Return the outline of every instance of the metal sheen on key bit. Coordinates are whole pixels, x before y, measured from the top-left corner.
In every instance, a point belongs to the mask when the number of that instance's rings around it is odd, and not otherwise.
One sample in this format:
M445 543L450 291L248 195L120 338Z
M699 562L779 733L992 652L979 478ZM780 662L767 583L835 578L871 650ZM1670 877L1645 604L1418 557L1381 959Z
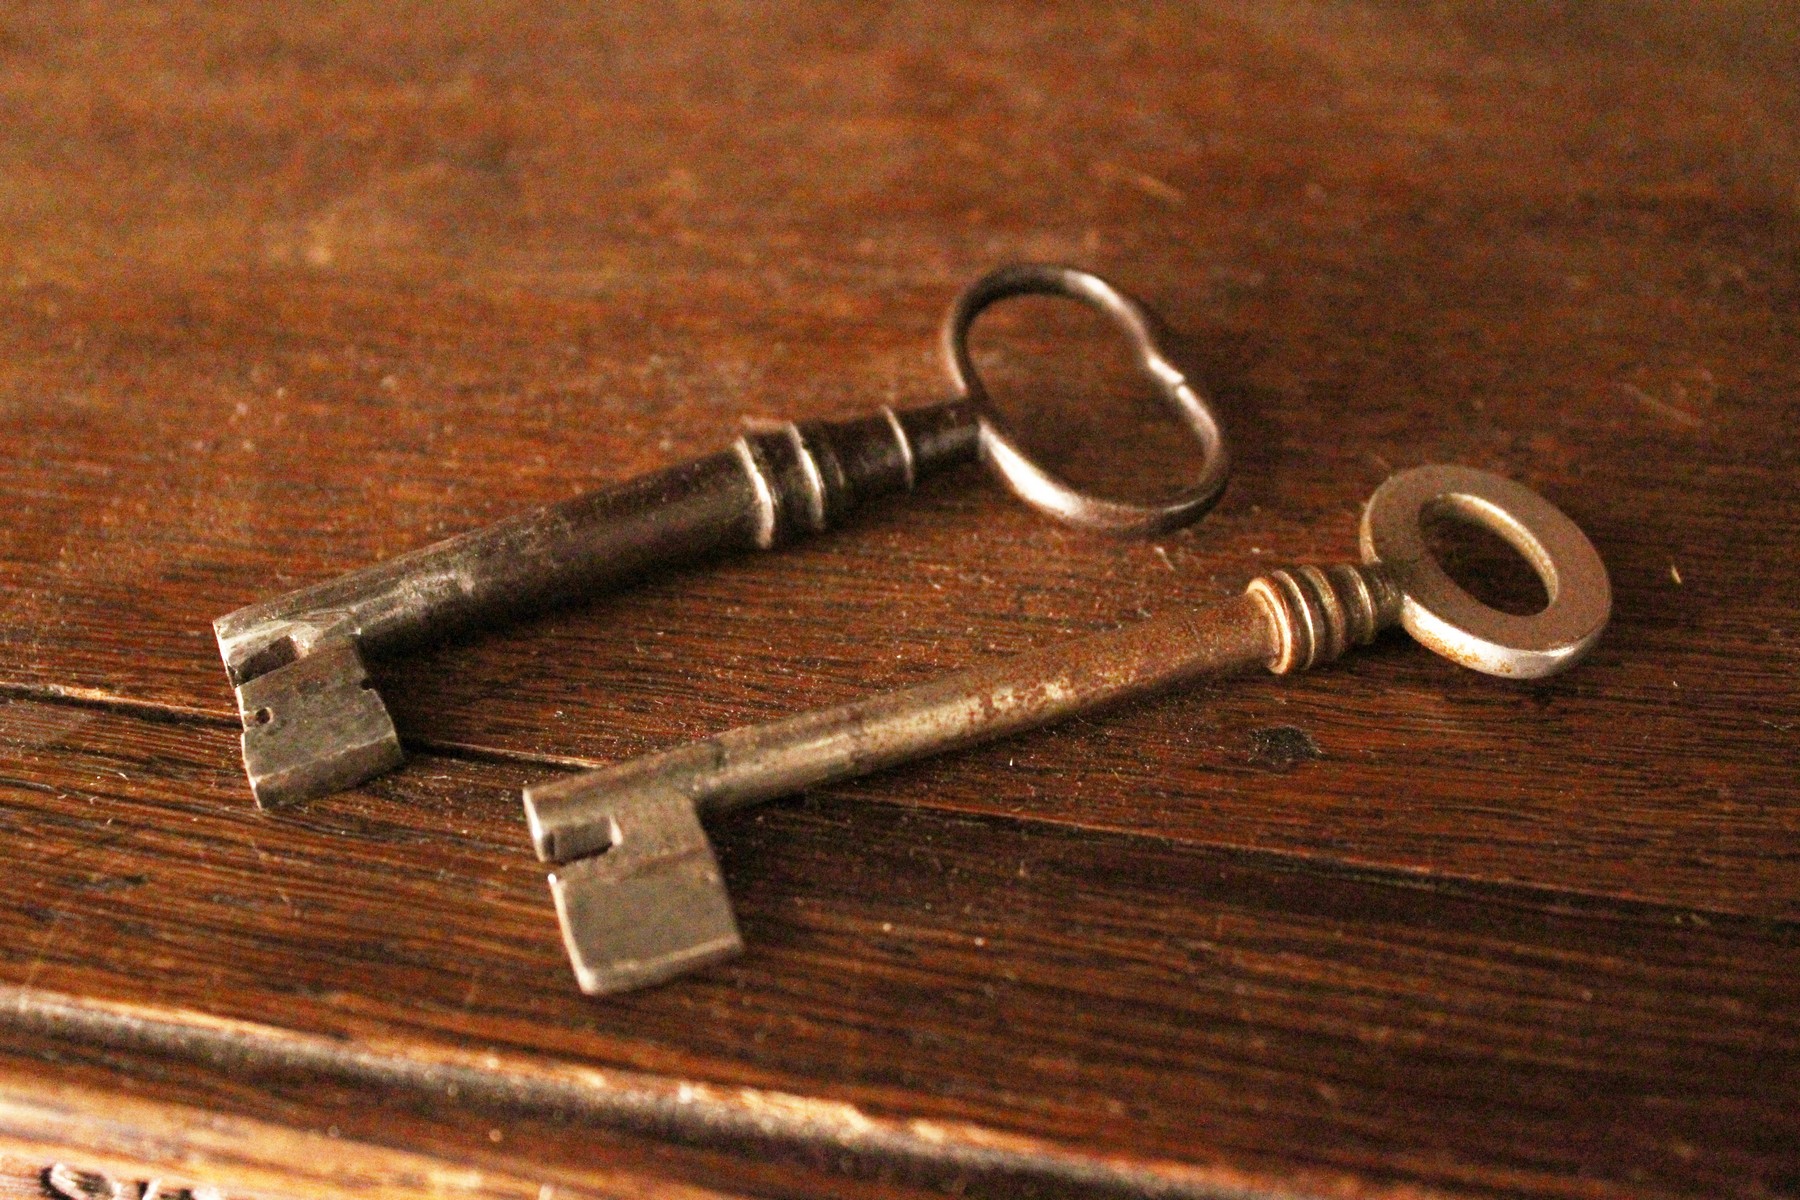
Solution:
M1520 679L1550 675L1572 666L1592 647L1611 615L1611 589L1604 565L1585 535L1568 517L1530 489L1490 473L1455 466L1427 466L1393 475L1371 497L1361 523L1362 563L1278 570L1256 578L1240 596L1197 611L1173 613L1103 635L1066 643L915 687L706 739L677 749L526 789L525 807L539 858L558 865L549 882L572 965L582 990L597 995L648 984L738 953L743 944L700 817L1059 720L1091 708L1218 673L1262 666L1279 675L1327 662L1396 622L1432 650L1476 671ZM1481 603L1452 581L1426 547L1421 520L1446 509L1499 534L1535 568L1550 600L1545 610L1529 616L1510 615Z
M403 754L393 722L368 677L364 657L432 640L464 626L515 616L627 581L652 569L727 549L769 548L836 525L850 510L879 495L910 490L922 479L979 457L1025 502L1068 524L1119 534L1150 534L1195 521L1216 502L1228 475L1228 457L1209 405L1159 350L1148 311L1095 275L1065 267L1022 263L983 276L957 299L944 326L943 349L957 392L950 401L847 421L764 424L719 453L530 512L338 578L232 612L213 624L243 723L242 754L257 803L270 807L345 789L399 764ZM1201 462L1193 484L1162 505L1138 506L1081 494L1029 460L1003 428L973 368L967 344L970 325L986 307L1006 297L1032 293L1070 297L1100 309L1126 336L1141 371L1200 444Z

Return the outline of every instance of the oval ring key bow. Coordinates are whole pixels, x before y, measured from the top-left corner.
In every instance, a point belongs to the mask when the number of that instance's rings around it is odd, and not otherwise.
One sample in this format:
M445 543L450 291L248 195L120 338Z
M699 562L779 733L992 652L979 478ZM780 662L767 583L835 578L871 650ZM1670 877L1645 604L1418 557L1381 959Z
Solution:
M345 789L400 764L403 754L392 720L368 677L363 657L435 639L460 627L510 617L629 580L652 569L727 549L769 548L836 524L848 511L878 495L911 490L921 479L980 457L1027 503L1069 524L1120 534L1149 534L1195 521L1216 502L1228 474L1228 457L1210 407L1160 352L1146 310L1095 275L1059 266L1029 264L1006 267L979 280L956 302L945 328L944 349L959 394L947 402L844 421L765 424L745 434L729 450L518 516L344 576L232 612L213 624L243 722L242 752L257 803L269 807ZM1155 389L1201 444L1201 466L1193 484L1163 505L1139 506L1083 495L1033 463L1005 433L973 369L967 346L968 329L981 310L1004 298L1028 293L1066 296L1096 307L1118 325Z
M1610 583L1598 554L1574 522L1536 493L1502 477L1469 468L1430 465L1394 475L1370 498L1361 523L1362 563L1277 570L1254 579L1238 598L1009 659L921 686L723 734L678 749L529 788L524 803L539 857L558 865L549 882L572 965L582 990L596 995L651 983L739 952L742 944L714 857L697 818L1059 720L1098 706L1215 674L1262 665L1280 675L1329 661L1396 622L1429 648L1475 670L1516 678L1542 677L1571 667L1594 645L1611 614ZM1499 612L1475 599L1450 579L1426 548L1421 521L1435 509L1449 509L1503 537L1537 570L1550 600L1545 609L1528 617Z

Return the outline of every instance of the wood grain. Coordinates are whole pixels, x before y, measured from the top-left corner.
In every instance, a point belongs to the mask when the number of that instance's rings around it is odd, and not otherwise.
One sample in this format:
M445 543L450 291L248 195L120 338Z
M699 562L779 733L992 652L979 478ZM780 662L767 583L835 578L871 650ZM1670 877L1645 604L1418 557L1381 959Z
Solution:
M1106 1158L1124 1147L1161 1186L1204 1190L1217 1163L1269 1187L1283 1170L1325 1181L1472 1187L1502 1177L1541 1191L1576 1173L1601 1195L1740 1189L1793 1167L1800 952L1789 926L1485 885L1447 888L1020 819L977 818L813 798L719 821L714 835L752 952L681 983L596 1004L571 989L539 869L528 858L511 798L517 766L429 759L373 788L275 817L230 802L236 775L217 761L231 733L17 701L6 708L12 730L36 729L27 782L7 782L2 817L21 858L6 880L0 974L27 993L7 1004L14 1025L167 1053L191 1060L245 1035L221 1021L280 1026L333 1041L296 1059L275 1036L223 1056L250 1073L323 1075L424 1091L446 1058L474 1068L469 1094L529 1118L570 1104L568 1066L591 1066L707 1085L720 1111L685 1132L746 1134L759 1107L769 1142L818 1142L817 1111L894 1124L908 1156L950 1170L997 1138L1025 1139L1001 1179L1038 1172L1067 1186L1107 1182ZM586 1120L637 1131L661 1122L632 1075L577 1090ZM118 1006L174 1032L70 1014L48 1020L41 992ZM512 1062L456 1049L471 1042Z
M34 1071L92 1105L134 1096L146 1130L208 1105L273 1131L340 1122L381 1153L496 1164L482 1122L520 1121L520 1158L598 1194L667 1185L794 1196L887 1188L1291 1194L1790 1195L1800 1191L1794 1128L1800 820L1794 765L1800 394L1800 25L1782 4L1040 6L509 5L157 6L118 2L0 9L0 747L0 976L13 998L3 1094L26 1101ZM369 789L277 817L251 812L209 620L243 603L726 443L743 415L835 416L943 395L934 329L959 286L1016 257L1075 261L1137 292L1171 324L1176 356L1219 402L1239 461L1227 498L1198 528L1146 545L1058 530L973 471L782 554L725 561L375 667L414 761ZM1590 532L1614 576L1616 623L1579 671L1526 687L1469 676L1396 637L1309 678L1224 682L739 816L715 830L753 953L691 982L598 1005L573 994L517 812L517 787L571 762L605 762L1218 596L1270 564L1351 556L1358 505L1391 469L1436 460L1493 468L1541 490ZM1084 485L1144 496L1180 477L1185 452L1099 324L1049 302L1008 306L979 327L978 358L1029 444ZM718 1107L648 1116L599 1086L570 1145L542 1089L582 1071L625 1072L645 1097L713 1087ZM427 1100L433 1064L451 1055L494 1089L476 1106ZM274 1052L281 1038L315 1038L314 1058Z
M293 63L292 31L196 27L236 64L223 94L174 115L146 101L87 118L125 126L107 170L156 172L176 144L209 146L189 168L221 195L361 213L299 222L330 245L287 262L276 215L234 236L208 207L212 247L182 271L121 245L101 265L64 232L55 271L17 225L15 287L2 297L4 418L21 467L8 475L0 677L16 688L229 712L205 622L240 603L724 443L742 413L833 414L942 392L930 331L955 288L997 260L1026 253L1077 257L1145 293L1184 337L1184 353L1226 409L1242 465L1219 513L1159 547L1116 544L1056 530L972 476L807 548L661 581L515 631L385 668L404 734L415 743L606 761L1216 594L1266 562L1350 554L1356 508L1389 467L1442 459L1499 469L1542 489L1590 530L1616 577L1619 620L1586 672L1522 690L1462 676L1399 643L1312 680L1216 692L980 753L878 787L910 800L1464 878L1520 880L1736 912L1794 915L1796 813L1783 738L1800 715L1793 687L1794 527L1794 209L1778 194L1795 161L1778 140L1740 171L1715 119L1682 106L1645 148L1618 106L1646 84L1652 52L1581 24L1478 48L1426 23L1406 36L1436 43L1436 85L1407 75L1377 33L1358 72L1387 99L1369 108L1331 87L1330 117L1249 102L1262 83L1227 71L1215 97L1192 81L1256 43L1299 78L1304 63L1350 50L1216 17L1171 42L1142 77L1155 124L1136 171L1183 194L1178 206L1096 158L1053 175L1076 209L1022 208L1009 176L910 151L947 192L903 171L882 194L928 197L924 210L863 199L883 219L849 244L839 193L798 191L743 165L763 139L801 128L798 92L751 102L741 139L683 135L706 105L675 119L655 147L597 132L654 89L585 65L541 66L504 105L470 98L411 107L401 78L300 91L298 115L251 102ZM1091 477L1143 413L1120 403L1076 419L1118 372L1077 370L1100 331L1070 345L1023 330L989 350L1016 397L1052 395L1045 437ZM574 148L587 132L645 177L651 155L713 201L669 199L660 236L507 197L506 186L568 198L595 184ZM264 158L311 126L327 131L387 104L398 109L371 137L424 140L361 160L332 132L288 151L323 156L343 178L275 186ZM871 159L993 117L946 81L944 99L862 133ZM697 209L748 240L781 213L780 267L726 266L709 234L677 251ZM1100 147L1105 121L1047 101L1044 113L1004 126L1033 146ZM1701 55L1679 77L1719 105L1792 102ZM1565 111L1576 77L1595 90L1591 179L1568 178ZM994 60L1046 85L1078 78L1074 59L1033 39ZM46 55L13 55L15 105L82 78ZM1255 754L1257 730L1302 728L1322 757L1273 772ZM917 84L890 44L924 35L903 22L842 53ZM461 191L446 181L487 171L448 149L485 138L505 186ZM70 167L43 184L68 212L99 201ZM414 70L462 71L437 59L456 20L420 32ZM879 100L828 94L808 121L852 120ZM40 32L82 63L112 35ZM364 70L316 48L348 32L313 30L321 80ZM958 203L1010 217L975 244ZM1220 175L1191 156L1231 128ZM1166 474L1177 447L1165 435L1148 461ZM831 255L871 242L853 275ZM557 87L597 89L583 104L555 103ZM1359 138L1385 152L1347 157L1333 147ZM1254 197L1202 181L1259 180ZM1532 104L1504 101L1538 71ZM365 245L391 225L413 241ZM791 89L784 59L759 68Z
M120 1100L113 1067L113 1087L89 1090L48 1084L41 1071L5 1080L12 1086L0 1089L0 1121L6 1129L0 1171L15 1175L19 1190L0 1193L47 1200L137 1200L146 1195L192 1200L196 1194L243 1200L254 1197L306 1199L323 1196L459 1197L528 1200L541 1195L541 1174L522 1170L518 1147L506 1147L504 1134L483 1154L455 1164L364 1142L335 1125L301 1132L287 1125L226 1116L215 1106ZM743 1194L690 1186L671 1178L666 1166L654 1176L601 1171L559 1173L554 1194L600 1198L667 1196L696 1200ZM47 1174L58 1166L76 1188L56 1187Z

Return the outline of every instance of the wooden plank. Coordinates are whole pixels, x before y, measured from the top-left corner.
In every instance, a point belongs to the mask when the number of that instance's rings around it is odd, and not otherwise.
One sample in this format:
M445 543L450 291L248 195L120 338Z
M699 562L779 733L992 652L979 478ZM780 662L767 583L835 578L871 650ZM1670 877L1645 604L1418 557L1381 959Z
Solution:
M0 1189L17 1180L17 1195L50 1200L199 1200L207 1194L221 1199L363 1197L537 1200L559 1196L615 1200L657 1196L703 1200L748 1194L689 1185L672 1177L670 1154L659 1163L641 1151L636 1171L608 1168L606 1143L591 1144L587 1170L552 1170L501 1136L466 1139L469 1149L460 1155L419 1153L391 1148L395 1128L429 1123L387 1113L388 1138L367 1138L351 1109L330 1124L309 1128L221 1113L216 1089L185 1097L216 1102L207 1108L167 1098L197 1083L200 1072L189 1072L176 1087L163 1078L157 1100L123 1094L116 1064L104 1088L71 1085L59 1077L80 1072L34 1064L35 1069L0 1074ZM328 1115L317 1103L308 1117Z
M116 2L0 12L0 724L0 1021L0 1154L50 1146L59 1110L92 1150L208 1121L274 1187L336 1122L369 1165L485 1172L603 1194L676 1187L761 1194L1784 1195L1800 1190L1796 662L1800 243L1800 24L1785 6L1598 3L1567 9L1044 5L1025 20L964 3L844 10L438 5L424 22L357 0L327 10L176 8ZM1240 465L1226 502L1198 529L1146 546L1056 531L971 474L782 557L726 563L377 668L415 761L370 789L274 817L249 809L207 621L237 604L724 443L741 415L834 415L941 395L933 328L954 290L1007 258L1069 259L1118 279L1168 316L1179 356L1223 406ZM1236 588L1263 563L1349 553L1357 504L1391 468L1438 459L1495 468L1541 489L1591 532L1615 576L1617 624L1580 672L1525 688L1466 677L1397 640L1309 679L1221 685L735 817L714 830L752 953L683 984L597 1004L573 994L517 814L516 788L562 759L610 761L739 723L845 698ZM1083 483L1152 492L1184 459L1095 322L1024 304L982 327L980 358L1029 441Z
M1800 1146L1800 948L1793 925L1490 885L1437 886L1405 876L1334 872L1160 839L1085 832L1031 819L981 818L815 797L720 820L713 832L751 950L745 958L669 986L595 1003L574 991L512 798L520 767L430 758L370 789L274 816L243 804L219 752L230 731L183 721L153 722L81 708L14 702L4 708L18 767L0 788L13 865L0 884L0 978L10 989L5 1020L20 1035L227 1067L243 1078L335 1080L353 1096L378 1086L440 1097L446 1063L463 1071L483 1106L535 1121L579 1095L581 1121L710 1145L721 1135L817 1155L835 1143L865 1179L895 1166L941 1182L1004 1150L993 1186L1249 1188L1644 1196L1781 1190ZM872 1149L853 1134L886 1130Z
M41 1200L44 1194L40 1176L48 1164L29 1156L15 1157L0 1153L0 1195L10 1200Z
M544 9L501 24L470 7L403 31L377 8L172 21L123 4L117 20L47 22L20 12L0 25L0 432L13 463L0 482L0 683L16 694L84 697L224 716L230 701L205 626L233 606L724 442L740 413L829 414L940 395L931 330L956 287L1008 256L1076 258L1147 294L1226 411L1241 463L1227 502L1198 529L1151 547L1059 532L970 477L804 549L673 578L477 642L384 666L382 683L414 745L605 761L1214 595L1268 561L1349 554L1356 507L1391 466L1446 459L1495 468L1541 488L1590 530L1614 572L1619 618L1595 659L1566 680L1518 689L1464 677L1398 642L1311 680L1208 691L871 782L853 793L1457 879L1502 880L1792 920L1800 890L1793 778L1795 551L1796 279L1795 24L1752 6L1704 18L1653 6L1492 22L1471 14L1320 9L1275 23L1253 13L1149 9L1131 19L1056 8L1002 37L969 10L845 22L727 14L704 36L661 14L630 27ZM1021 418L1077 477L1122 486L1116 444L1135 446L1129 475L1170 476L1180 448L1117 390L1119 365L1091 323L1036 329L1037 312L986 355Z

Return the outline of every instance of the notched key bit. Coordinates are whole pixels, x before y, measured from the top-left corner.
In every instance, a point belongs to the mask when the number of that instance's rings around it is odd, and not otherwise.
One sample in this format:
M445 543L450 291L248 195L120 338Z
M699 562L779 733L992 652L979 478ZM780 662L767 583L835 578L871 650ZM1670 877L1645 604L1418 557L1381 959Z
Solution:
M625 798L612 805L600 826L605 844L597 852L560 868L550 876L550 887L559 920L577 972L579 986L587 993L607 993L646 985L740 954L743 944L712 848L702 829L692 801L676 790L663 789Z
M1061 644L913 688L723 734L673 750L528 788L523 801L539 858L560 864L550 881L572 967L584 992L604 993L663 978L731 951L718 935L730 902L716 874L639 874L628 902L631 915L655 914L654 962L645 957L651 944L617 904L604 867L624 825L647 844L675 841L697 862L698 817L1061 720L1080 712L1210 675L1260 666L1282 675L1331 661L1396 622L1429 648L1471 669L1514 678L1541 677L1569 668L1594 645L1611 614L1611 587L1600 557L1576 525L1536 493L1498 476L1466 468L1439 466L1404 471L1385 482L1365 508L1361 535L1363 563L1283 568L1255 578L1239 596L1193 612L1176 612L1099 636ZM1539 572L1549 597L1548 608L1529 616L1506 614L1481 603L1450 579L1425 546L1422 522L1428 512L1452 510L1504 537Z
M355 643L342 640L243 683L235 690L240 710L245 716L242 750L253 793L265 808L346 788L399 765L404 758L395 727L369 676Z

